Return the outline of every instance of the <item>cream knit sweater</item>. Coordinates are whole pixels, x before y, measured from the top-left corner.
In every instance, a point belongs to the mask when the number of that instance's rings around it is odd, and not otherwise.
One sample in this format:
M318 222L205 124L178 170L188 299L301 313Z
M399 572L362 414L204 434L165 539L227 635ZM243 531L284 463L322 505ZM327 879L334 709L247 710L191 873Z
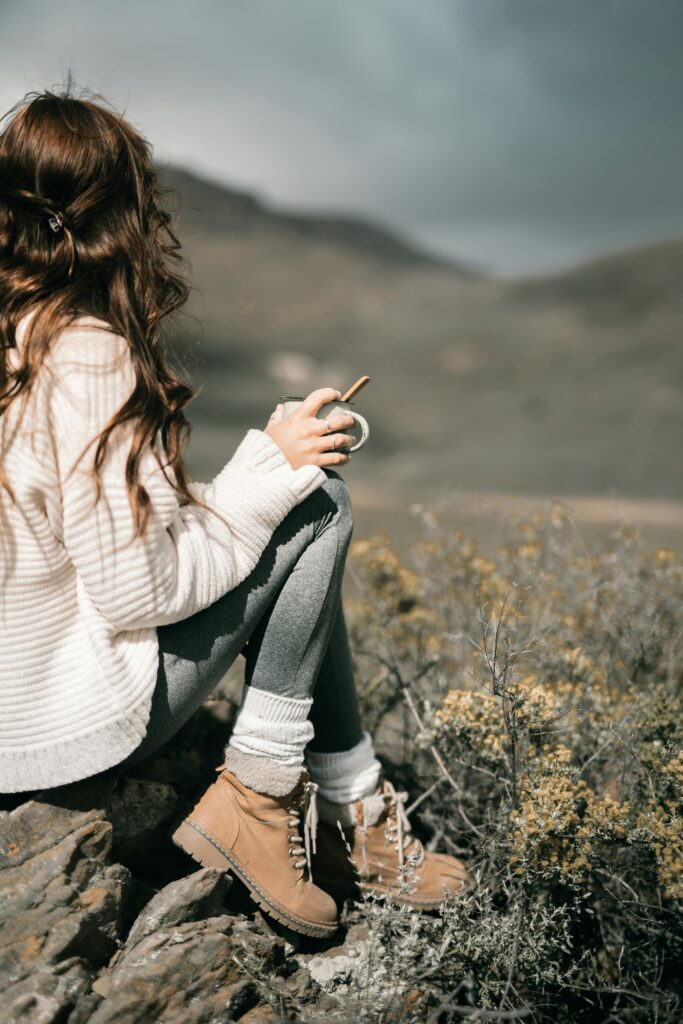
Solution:
M239 584L253 569L272 534L287 513L325 480L323 469L310 465L294 470L273 440L261 430L249 429L235 453L210 484L191 483L194 494L220 513L228 525L206 510L180 502L149 449L142 460L140 479L150 494L152 510L145 537L131 543L133 520L123 472L134 428L127 424L112 433L101 473L102 495L95 506L95 483L86 471L92 466L96 445L92 445L77 468L77 458L131 394L136 383L128 343L91 318L82 318L56 338L30 392L23 417L18 399L0 420L0 452L17 503L0 487L0 791L11 792L58 785L92 775L122 761L144 736L159 665L156 626L187 618ZM17 345L21 348L28 318L19 327Z

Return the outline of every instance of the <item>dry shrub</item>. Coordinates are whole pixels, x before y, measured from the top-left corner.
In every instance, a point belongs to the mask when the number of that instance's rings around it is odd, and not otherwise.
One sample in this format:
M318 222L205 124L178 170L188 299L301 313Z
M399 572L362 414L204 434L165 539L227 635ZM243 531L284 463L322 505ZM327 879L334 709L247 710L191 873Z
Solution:
M366 720L373 728L407 702L406 763L388 766L418 794L432 790L413 815L429 845L466 856L479 881L476 893L449 902L438 917L425 917L382 902L370 905L372 1000L362 970L356 971L356 988L345 988L339 1019L461 1020L476 1005L482 1018L596 1022L679 1022L683 1007L681 983L683 872L683 725L679 708L683 670L683 566L672 550L646 550L633 530L616 529L603 551L588 551L565 506L555 503L525 519L508 518L498 559L483 558L475 543L457 531L445 532L432 513L423 513L424 533L403 562L385 534L353 542L350 561L361 595L347 606ZM396 999L401 992L420 995L405 1002L397 1016ZM383 998L376 981L389 978Z

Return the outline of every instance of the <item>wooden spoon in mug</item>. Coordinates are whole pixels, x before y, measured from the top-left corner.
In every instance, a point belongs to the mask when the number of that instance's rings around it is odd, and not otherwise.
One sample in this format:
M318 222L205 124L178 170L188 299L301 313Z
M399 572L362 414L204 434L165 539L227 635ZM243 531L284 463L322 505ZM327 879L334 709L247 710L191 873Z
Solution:
M346 402L351 400L370 380L370 376L364 375L357 380L344 394L341 399L342 402Z

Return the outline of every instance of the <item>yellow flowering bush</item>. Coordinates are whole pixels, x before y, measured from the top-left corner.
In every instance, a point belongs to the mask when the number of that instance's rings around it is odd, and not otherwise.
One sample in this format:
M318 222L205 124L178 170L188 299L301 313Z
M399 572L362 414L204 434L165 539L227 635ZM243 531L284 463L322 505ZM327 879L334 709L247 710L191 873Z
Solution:
M424 797L413 817L423 842L465 857L478 880L478 888L429 931L443 952L441 966L430 973L447 992L459 977L473 1005L555 1022L654 1021L670 1024L683 1018L683 991L678 963L683 955L683 731L680 701L683 678L683 564L670 549L647 550L633 530L618 529L602 549L589 551L564 505L555 502L525 518L508 517L496 559L487 557L458 530L444 531L433 514L424 515L425 533L401 559L386 534L352 543L351 562L359 594L347 607L365 714L372 727L390 724L402 730L402 744L382 750L389 773ZM385 912L386 957L395 956L402 924Z
M613 800L609 794L599 797L579 775L571 750L561 745L553 750L545 749L524 775L519 807L512 810L510 820L513 829L510 862L516 874L522 875L526 883L534 885L536 876L546 879L556 878L562 883L573 886L586 884L595 859L601 856L602 848L607 844L624 841L629 828L629 806Z
M464 689L448 691L434 716L434 723L441 735L442 743L459 744L463 751L496 763L503 761L505 740L500 728L500 711L498 703L494 695Z

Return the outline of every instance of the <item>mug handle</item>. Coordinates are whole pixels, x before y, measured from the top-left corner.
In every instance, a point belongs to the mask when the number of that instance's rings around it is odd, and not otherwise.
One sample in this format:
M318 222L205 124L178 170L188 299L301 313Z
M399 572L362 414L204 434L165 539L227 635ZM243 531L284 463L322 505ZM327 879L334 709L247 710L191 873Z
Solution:
M348 453L355 452L363 446L369 437L370 431L367 420L360 414L352 410L345 410L348 414L352 416L361 428L361 436L360 440L350 447L343 449Z

